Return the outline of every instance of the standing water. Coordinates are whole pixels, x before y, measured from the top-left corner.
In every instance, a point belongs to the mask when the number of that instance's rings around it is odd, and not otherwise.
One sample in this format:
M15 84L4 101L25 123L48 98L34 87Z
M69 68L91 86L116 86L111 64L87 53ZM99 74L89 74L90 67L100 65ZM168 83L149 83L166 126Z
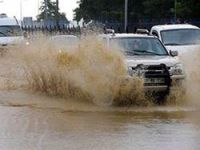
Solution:
M152 150L167 149L196 150L200 149L200 121L199 117L200 113L198 106L194 107L190 101L195 102L199 99L193 94L193 98L187 98L186 102L181 102L182 98L176 97L178 93L169 96L171 103L166 106L154 106L144 95L142 91L142 80L134 77L127 85L122 78L126 75L126 70L123 59L123 55L115 49L107 49L100 41L88 38L81 41L78 46L70 47L62 45L62 47L49 42L45 39L40 39L27 47L21 46L11 50L0 60L0 117L1 121L0 128L0 149L5 150L13 149L18 150L58 150L69 149L73 150L81 149L85 150L92 149L101 150L118 149L122 150L135 149L147 149ZM192 76L189 82L185 83L187 88L188 83L195 82L198 76ZM193 71L198 75L198 69ZM187 71L188 76L192 71ZM191 91L186 94L192 94ZM195 84L197 88L199 84ZM119 107L121 103L123 106Z

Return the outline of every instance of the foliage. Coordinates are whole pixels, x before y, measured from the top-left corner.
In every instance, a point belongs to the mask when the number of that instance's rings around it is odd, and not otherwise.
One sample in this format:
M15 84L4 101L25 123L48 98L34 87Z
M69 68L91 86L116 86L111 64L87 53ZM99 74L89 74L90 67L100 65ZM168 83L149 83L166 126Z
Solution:
M200 5L199 0L176 0L176 5L175 4L175 0L129 0L129 4L128 6L129 10L128 14L130 22L131 21L135 21L139 19L140 18L172 18L174 17L175 7L176 6L176 9L177 17L192 18L200 17ZM103 21L115 21L122 22L124 17L124 1L126 0L80 0L79 3L79 7L74 10L75 15L74 19L79 21L82 17L85 21L93 19Z
M40 8L41 13L37 16L38 21L39 20L52 19L66 19L66 17L64 13L60 13L58 9L57 11L57 7L56 2L52 2L51 0L46 0L46 4L45 1L45 0L42 2L42 4Z

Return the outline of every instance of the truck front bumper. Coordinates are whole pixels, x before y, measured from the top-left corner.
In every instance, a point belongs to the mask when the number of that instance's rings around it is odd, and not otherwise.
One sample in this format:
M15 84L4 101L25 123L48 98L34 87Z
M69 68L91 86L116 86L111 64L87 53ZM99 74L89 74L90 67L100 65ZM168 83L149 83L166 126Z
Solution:
M160 85L156 86L144 86L144 91L147 92L160 92L167 91L169 89L167 85Z
M161 92L166 91L170 89L170 90L173 89L174 86L182 86L182 82L185 78L185 75L174 75L170 77L171 79L171 85L169 87L166 85L156 85L148 86L144 86L144 91L147 92Z

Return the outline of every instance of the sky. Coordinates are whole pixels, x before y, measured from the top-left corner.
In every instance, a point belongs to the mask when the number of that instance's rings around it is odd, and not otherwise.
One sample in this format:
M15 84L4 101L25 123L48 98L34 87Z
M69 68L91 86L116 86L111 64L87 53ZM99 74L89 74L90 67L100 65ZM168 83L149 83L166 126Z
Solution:
M22 17L30 17L30 16L34 18L35 19L38 13L38 8L43 0L4 0L0 0L0 13L6 13L9 17L16 16L18 20L19 19L20 19L21 14L22 14ZM69 20L72 20L73 18L73 9L74 9L79 6L78 5L77 2L79 0L59 0L59 4L60 12L64 12ZM51 1L56 1L54 0L53 0ZM19 2L21 1L21 3ZM22 9L20 9L21 7ZM21 11L19 10L23 10ZM19 12L23 12L21 13Z

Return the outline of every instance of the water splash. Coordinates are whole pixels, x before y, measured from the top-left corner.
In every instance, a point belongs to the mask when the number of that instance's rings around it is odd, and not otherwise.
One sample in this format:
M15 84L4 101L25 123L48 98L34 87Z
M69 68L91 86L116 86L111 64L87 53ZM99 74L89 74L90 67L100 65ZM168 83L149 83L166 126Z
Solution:
M69 98L77 99L87 101L91 101L98 105L113 105L130 104L146 106L151 103L145 98L143 90L143 83L142 79L135 77L127 79L126 68L123 55L116 49L112 48L108 48L95 37L91 37L87 37L81 40L78 44L78 46L70 47L62 45L62 49L57 45L46 39L41 39L34 42L28 47L23 46L17 49L17 54L20 50L20 56L15 53L15 57L18 57L23 65L26 75L27 84L29 88L35 91L45 93L51 96L57 96L68 99Z
M32 42L30 46L22 45L18 47L10 50L10 53L4 59L8 60L15 64L19 68L15 76L17 80L21 76L20 80L25 79L26 85L25 87L37 92L45 93L50 96L57 96L66 99L74 99L74 101L85 101L92 102L98 105L122 105L147 106L152 105L150 97L146 98L143 91L143 81L136 77L128 79L126 77L126 66L124 62L124 56L116 48L108 48L94 36L90 36L83 39L77 44L73 46L69 46L68 43L63 43L62 46L53 42L45 37L43 37ZM189 53L181 55L181 59L185 66L187 78L183 84L183 86L175 85L169 96L167 98L167 105L182 105L188 103L198 103L199 92L200 88L199 68L200 64L199 57L200 55L198 50ZM16 83L9 79L7 86L10 90L11 84L15 89L20 86L13 85Z
M196 47L189 49L188 50L188 51L182 54L181 54L180 58L181 58L183 64L184 64L186 72L186 79L184 84L185 86L186 91L185 92L185 96L188 101L187 102L188 104L198 106L196 105L200 105L199 101L200 93L200 59L200 47L196 46Z

